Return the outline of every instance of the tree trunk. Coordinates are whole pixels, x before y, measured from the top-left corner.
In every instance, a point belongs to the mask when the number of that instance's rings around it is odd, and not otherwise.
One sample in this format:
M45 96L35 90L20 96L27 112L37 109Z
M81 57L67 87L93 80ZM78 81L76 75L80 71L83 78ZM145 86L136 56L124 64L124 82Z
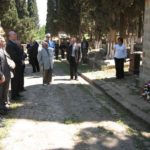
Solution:
M120 37L125 38L125 17L123 12L120 12Z
M140 13L139 18L138 31L138 38L141 38L142 37L143 25L142 15Z

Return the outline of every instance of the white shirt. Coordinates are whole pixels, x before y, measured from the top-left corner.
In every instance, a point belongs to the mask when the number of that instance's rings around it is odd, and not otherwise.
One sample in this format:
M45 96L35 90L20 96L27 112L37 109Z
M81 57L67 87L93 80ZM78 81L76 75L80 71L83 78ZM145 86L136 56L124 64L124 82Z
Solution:
M74 57L75 57L75 52L77 45L78 44L74 43L72 48L72 52L71 56Z
M126 58L127 56L127 52L126 48L124 44L120 45L118 44L116 44L114 45L115 53L114 57L117 58Z

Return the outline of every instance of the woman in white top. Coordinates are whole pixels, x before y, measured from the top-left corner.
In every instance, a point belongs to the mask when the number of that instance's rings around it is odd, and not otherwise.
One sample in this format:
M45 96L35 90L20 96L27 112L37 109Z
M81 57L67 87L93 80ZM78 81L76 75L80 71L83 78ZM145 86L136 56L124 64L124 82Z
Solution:
M125 58L127 57L127 53L125 45L123 43L123 38L119 37L118 39L118 43L114 45L115 54L114 57L115 62L116 74L116 79L120 79L124 78L124 66Z

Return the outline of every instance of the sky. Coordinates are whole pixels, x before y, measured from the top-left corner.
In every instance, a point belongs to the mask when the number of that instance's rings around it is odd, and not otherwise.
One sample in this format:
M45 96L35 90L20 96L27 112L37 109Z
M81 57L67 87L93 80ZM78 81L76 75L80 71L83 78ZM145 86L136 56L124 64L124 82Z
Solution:
M47 0L35 0L37 1L37 5L38 9L39 17L40 26L47 24L46 23L47 7Z

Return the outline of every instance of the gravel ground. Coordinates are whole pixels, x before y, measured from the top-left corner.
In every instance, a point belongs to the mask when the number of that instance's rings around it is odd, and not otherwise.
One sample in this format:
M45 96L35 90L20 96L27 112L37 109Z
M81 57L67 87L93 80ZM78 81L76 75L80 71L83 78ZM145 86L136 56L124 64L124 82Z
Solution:
M89 84L81 78L77 81L73 80L69 80L70 76L63 70L68 70L59 62L57 62L54 69L54 76L51 85L43 86L42 83L42 79L40 74L31 74L31 68L27 65L26 71L25 84L27 91L23 93L24 97L22 101L15 105L7 118L16 120L15 121L9 130L7 137L1 140L2 150L148 150L150 146L150 133L146 126L128 116L128 113L117 107L111 101L106 95Z

